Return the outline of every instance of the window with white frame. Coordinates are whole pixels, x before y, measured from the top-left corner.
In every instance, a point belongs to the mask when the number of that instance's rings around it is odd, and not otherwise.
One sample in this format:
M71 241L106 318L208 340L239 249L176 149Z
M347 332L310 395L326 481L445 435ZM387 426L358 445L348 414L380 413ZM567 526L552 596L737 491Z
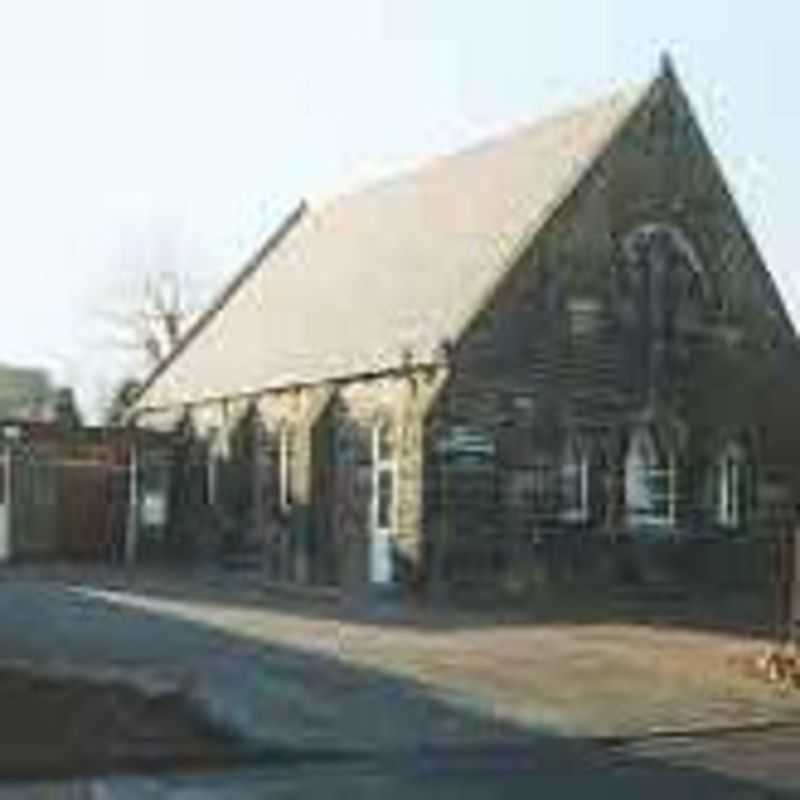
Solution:
M532 511L536 519L549 520L560 515L562 508L561 483L561 465L559 461L548 453L534 452L530 467L520 472L525 476L522 480L526 487L525 491Z
M375 524L378 529L388 530L393 527L395 484L394 432L391 423L386 420L379 420L375 425L373 435L373 453L375 496Z
M674 452L668 448L662 452L649 430L637 430L631 438L625 464L625 495L626 509L629 523L636 525L670 526L675 523L677 466Z
M568 317L571 337L575 340L586 338L596 333L602 324L602 304L596 299L589 296L577 296L570 298L567 302Z
M589 517L589 468L588 455L572 437L566 443L560 467L560 516L563 521L568 522L579 523L587 521Z
M726 447L717 460L717 520L720 525L730 528L739 527L744 484L745 462L743 451L739 445L732 443Z
M281 510L287 512L291 509L293 502L293 484L292 480L295 442L295 435L291 426L285 425L280 429L279 438L279 502Z
M219 485L221 433L219 427L213 427L208 430L207 438L206 461L206 501L207 505L212 506L216 504L219 496Z

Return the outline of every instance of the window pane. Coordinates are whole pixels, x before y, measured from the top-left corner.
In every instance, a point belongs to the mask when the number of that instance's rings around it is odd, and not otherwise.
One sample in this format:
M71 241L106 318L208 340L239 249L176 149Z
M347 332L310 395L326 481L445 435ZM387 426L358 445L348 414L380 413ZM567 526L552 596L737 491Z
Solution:
M652 505L651 509L653 514L658 517L666 518L670 514L671 496L671 484L672 478L669 469L661 468L650 468L648 471L648 481Z
M727 497L727 521L732 525L736 525L738 520L739 471L738 464L734 458L728 458L728 479L727 486L728 490Z
M722 457L718 470L718 520L720 524L734 527L739 524L739 520L742 485L742 464L740 458L734 453L729 453Z
M394 447L394 437L393 426L387 422L383 422L378 425L377 432L377 457L379 461L385 461L389 460L393 457Z
M217 500L218 466L219 428L213 427L208 430L206 449L206 463L204 487L204 498L207 505L214 505Z
M287 509L291 506L293 498L292 480L294 439L293 432L288 428L281 431L280 446L280 500L282 508Z
M561 509L564 514L576 516L584 514L584 472L583 465L577 460L571 460L562 465L561 470Z
M377 524L378 528L387 529L391 527L391 523L393 500L393 473L389 470L382 470L378 472L377 481Z

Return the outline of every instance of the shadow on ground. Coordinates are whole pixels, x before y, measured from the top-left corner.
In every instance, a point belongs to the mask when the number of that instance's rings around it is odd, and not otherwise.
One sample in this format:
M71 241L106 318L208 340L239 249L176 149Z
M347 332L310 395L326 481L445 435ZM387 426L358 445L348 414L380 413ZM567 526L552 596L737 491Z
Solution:
M617 797L661 796L764 797L768 787L767 780L737 777L709 767L683 766L666 757L634 755L623 742L607 743L552 734L534 723L524 727L498 718L491 708L472 707L414 681L296 648L259 642L201 624L119 605L54 581L13 580L6 577L0 592L0 639L3 649L22 659L67 661L92 666L173 671L203 701L206 712L244 731L261 751L260 767L302 771L316 766L318 776L331 766L320 754L350 760L358 774L391 773L432 786L451 777L460 785L459 796L473 796L477 785L509 797L546 785L547 791L586 792ZM41 724L64 724L69 721L44 719ZM442 786L429 796L449 796Z
M629 624L731 634L761 639L772 637L776 631L776 592L769 587L701 588L675 585L628 586L546 586L514 596L493 591L464 591L431 597L419 593L409 594L398 588L345 593L332 588L278 586L269 584L258 570L228 570L204 567L194 570L153 567L134 573L91 565L70 565L36 568L34 573L65 581L77 579L102 589L135 591L169 600L196 603L222 603L242 608L264 608L305 618L368 623L435 631L467 630L505 625Z

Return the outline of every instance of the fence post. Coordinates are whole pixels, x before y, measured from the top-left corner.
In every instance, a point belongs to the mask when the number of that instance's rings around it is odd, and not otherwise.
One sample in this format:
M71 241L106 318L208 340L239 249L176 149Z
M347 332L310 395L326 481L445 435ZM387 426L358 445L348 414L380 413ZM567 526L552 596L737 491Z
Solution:
M126 529L125 552L125 562L128 567L135 564L138 541L139 525L138 486L138 464L136 443L131 446L129 469L130 473L129 480L129 497L128 520Z
M778 518L776 522L776 529L772 539L773 553L772 563L773 600L772 609L773 639L779 645L787 644L791 637L793 609L793 574L792 544L795 533L786 520Z
M789 638L792 644L796 646L800 646L800 523L796 522L794 527L793 536L793 555L791 569L791 604L789 627Z

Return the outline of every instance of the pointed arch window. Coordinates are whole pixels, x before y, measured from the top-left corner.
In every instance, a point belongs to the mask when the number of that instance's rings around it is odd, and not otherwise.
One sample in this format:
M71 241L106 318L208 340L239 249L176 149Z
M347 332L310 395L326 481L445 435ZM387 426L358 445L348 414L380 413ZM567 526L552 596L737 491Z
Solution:
M223 453L223 432L219 426L213 426L208 429L207 436L206 461L205 469L206 503L210 506L214 506L218 503L219 495L221 465Z
M628 520L631 525L658 526L673 526L676 518L676 497L677 465L674 451L669 448L661 448L652 433L644 428L634 432L631 438L625 464L625 498Z
M395 430L391 418L380 418L375 421L372 432L372 470L373 490L369 556L369 569L370 579L373 583L384 584L391 583L394 578L393 561L393 542L396 510L395 506L396 492L396 453Z
M379 529L392 529L392 519L394 515L395 493L395 483L396 477L394 429L390 420L382 418L375 422L373 429L373 458L375 509L375 524Z
M587 521L589 517L589 461L587 452L572 435L567 441L565 445L560 468L560 516L563 522L582 523Z
M279 430L278 455L279 503L281 510L285 512L290 511L293 503L293 478L295 447L295 432L291 425L285 423Z
M716 465L717 496L716 511L717 522L722 526L728 528L737 528L741 523L741 515L745 476L745 458L743 449L737 443L729 443L719 456Z

